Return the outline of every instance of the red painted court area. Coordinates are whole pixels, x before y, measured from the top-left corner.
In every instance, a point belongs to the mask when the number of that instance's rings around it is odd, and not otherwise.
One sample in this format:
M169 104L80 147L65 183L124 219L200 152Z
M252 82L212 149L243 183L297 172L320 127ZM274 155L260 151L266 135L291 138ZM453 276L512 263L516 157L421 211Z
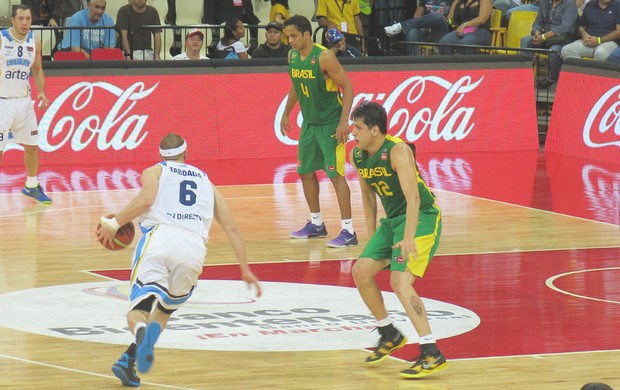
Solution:
M455 304L474 311L481 319L481 324L470 332L441 341L441 347L449 358L468 358L620 349L620 247L600 248L596 246L576 249L436 256L426 276L416 287L422 296ZM528 207L534 211L542 210L598 222L613 227L620 225L620 165L576 158L557 153L521 152L455 154L418 154L419 169L432 188ZM138 188L140 167L121 164L110 166L43 167L41 177L49 191L112 190ZM298 180L295 161L280 161L266 158L253 160L196 161L196 165L202 167L217 185L294 183ZM346 286L354 287L350 272L350 260L333 260L317 262L254 264L253 268L261 280ZM23 184L22 168L8 168L1 171L0 192L18 192ZM203 276L210 279L239 279L238 268L234 266L206 266ZM98 273L121 280L129 280L129 270L117 270ZM397 357L408 359L415 355L415 345L409 345L398 352ZM389 292L388 275L387 271L378 277L381 288ZM355 180L355 172L348 166L347 178ZM488 236L483 239L493 241L501 237Z

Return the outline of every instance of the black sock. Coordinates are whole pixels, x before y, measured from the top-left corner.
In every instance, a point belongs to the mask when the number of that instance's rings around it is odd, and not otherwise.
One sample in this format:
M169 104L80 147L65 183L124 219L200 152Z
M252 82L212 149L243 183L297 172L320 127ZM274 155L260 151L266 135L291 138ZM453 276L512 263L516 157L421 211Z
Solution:
M396 337L398 331L397 330L393 325L394 324L390 324L381 327L377 327L379 332L382 336L392 338L392 339Z
M431 343L433 344L421 344L420 347L421 351L425 354L435 356L439 354L440 352L438 348L436 343Z
M134 343L132 343L125 352L126 353L128 354L130 358L135 359L136 357L136 344Z

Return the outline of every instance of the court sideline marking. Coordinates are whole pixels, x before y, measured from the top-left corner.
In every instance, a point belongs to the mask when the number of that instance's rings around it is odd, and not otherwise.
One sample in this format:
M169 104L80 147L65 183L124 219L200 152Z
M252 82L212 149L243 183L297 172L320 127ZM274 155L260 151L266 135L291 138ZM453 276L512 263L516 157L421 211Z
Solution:
M36 365L44 367L67 371L80 374L87 375L109 379L114 379L116 382L119 379L112 375L106 375L93 372L65 367L47 363L40 362L36 361L3 354L0 354L0 358L18 361L24 363ZM174 389L181 390L195 390L192 388L175 386L173 385L158 384L153 382L141 381L141 385L149 385L164 388Z

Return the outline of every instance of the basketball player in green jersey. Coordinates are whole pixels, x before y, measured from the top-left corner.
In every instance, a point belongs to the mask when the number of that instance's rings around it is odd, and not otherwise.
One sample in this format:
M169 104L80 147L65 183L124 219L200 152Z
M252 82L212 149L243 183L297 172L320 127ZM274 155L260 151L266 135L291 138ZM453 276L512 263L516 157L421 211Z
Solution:
M352 273L359 293L375 318L381 337L373 354L367 358L366 363L377 363L407 343L407 339L392 324L385 307L381 293L374 278L381 270L390 267L390 283L419 336L420 354L411 368L401 371L400 375L405 378L419 378L447 368L448 364L436 345L423 302L413 287L414 282L423 276L438 246L442 228L441 213L435 202L435 197L419 174L412 149L400 139L387 134L387 116L383 106L373 102L362 102L351 114L354 124L353 135L357 146L351 151L350 162L357 169L368 231L372 236L353 268ZM377 212L376 195L380 198L386 217L376 226Z
M292 238L302 239L327 236L327 231L320 212L319 191L319 184L316 174L316 170L324 170L334 186L341 214L342 230L338 236L326 244L331 247L344 247L357 245L358 241L352 225L351 215L350 190L345 178L346 143L350 133L348 117L352 105L353 95L352 85L339 61L329 49L315 44L312 40L312 28L309 20L302 16L296 15L284 21L284 33L288 38L292 49L289 53L289 72L292 84L281 121L281 131L284 136L289 130L289 115L298 100L303 119L298 148L298 166L297 171L301 179L305 197L310 210L310 220L301 230L290 233ZM339 86L343 90L340 96Z

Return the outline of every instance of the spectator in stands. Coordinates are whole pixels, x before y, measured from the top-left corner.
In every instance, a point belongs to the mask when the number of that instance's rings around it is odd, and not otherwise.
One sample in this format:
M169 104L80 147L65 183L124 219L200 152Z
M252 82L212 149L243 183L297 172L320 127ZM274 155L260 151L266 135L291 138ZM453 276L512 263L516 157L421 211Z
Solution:
M245 36L245 27L242 21L238 17L234 17L227 21L224 28L224 36L217 44L218 57L228 59L248 59L248 55L247 50L243 43L239 40Z
M130 56L135 60L159 60L162 46L161 33L162 29L139 29L139 27L147 25L161 25L160 18L157 9L151 6L146 4L147 0L129 0L127 5L120 7L117 14L116 27L120 31L122 47L126 56Z
M514 7L508 9L504 12L502 17L504 22L504 24L508 24L512 13L520 11L527 11L538 12L539 10L540 0L533 0L528 4L524 4ZM577 1L583 1L579 0Z
M270 22L266 27L265 35L266 39L265 43L260 45L251 54L252 58L287 58L288 53L291 48L287 43L287 45L283 44L281 40L283 27L282 25L276 22Z
M589 58L600 61L606 61L618 46L618 40L620 37L620 2L612 0L590 0L585 6L581 17L578 23L578 32L581 37L581 39L568 44L563 47L561 53L563 59L574 58Z
M286 19L290 18L290 10L288 0L264 0L267 1L271 1L270 15L269 20L271 22L276 22L282 25ZM281 40L283 44L288 45L288 38L283 32Z
M500 10L502 14L502 18L506 15L507 11L513 8L515 8L522 5L522 1L520 0L493 0L493 8Z
M173 57L172 60L189 60L210 59L200 53L202 49L204 40L204 34L201 30L197 29L193 29L187 33L185 41L185 47L186 51Z
M360 13L359 15L361 22L363 31L359 32L360 35L369 35L368 28L370 24L370 19L372 12L372 7L374 3L374 0L358 0L359 5L360 9Z
M391 36L404 33L406 42L437 42L449 32L449 24L447 19L451 6L452 0L420 0L412 18L392 25L384 28L386 35ZM420 55L420 49L418 45L407 44L406 49L408 55Z
M521 48L543 48L550 49L548 67L548 73L546 78L537 83L537 88L546 89L558 81L562 60L560 55L563 45L573 41L573 34L577 21L577 6L575 0L542 0L534 23L532 29L531 36L527 36L521 39Z
M252 0L203 0L204 14L202 19L202 23L207 24L220 24L229 20L234 17L236 17L247 24L252 26L260 24L260 19L254 13ZM250 29L250 51L258 46L258 29L254 27ZM208 46L215 46L220 36L219 29L212 29L212 36L214 41Z
M619 47L615 49L614 49L607 59L607 61L618 63L620 62L620 47Z
M479 45L490 45L492 38L490 27L490 17L492 10L492 0L455 0L452 4L448 16L448 20L452 21L453 26L456 26L455 30L445 35L438 43L442 44ZM439 48L441 54L452 54L455 48L443 46ZM474 54L474 49L468 48L460 48L456 50L461 54Z
M280 24L283 24L285 20L289 18L290 14L290 10L288 0L264 0L267 1L271 1L270 15L269 20L271 22L276 22Z
M33 17L32 24L53 27L62 26L66 24L65 21L76 12L83 9L83 5L82 0L21 0L21 4L26 5L31 8Z
M53 27L63 26L67 24L68 18L78 11L83 9L83 5L82 0L22 0L20 4L27 5L32 10L32 24ZM53 54L59 46L63 38L63 32L57 29L54 33L56 42L56 46L52 51Z
M110 48L115 46L116 34L114 29L92 28L94 29L81 29L69 30L64 34L64 38L60 46L61 50L69 49L75 52L83 51L88 59L93 48ZM106 0L89 0L88 8L77 12L69 18L68 27L114 27L114 22L111 16L105 12L106 6Z
M316 15L319 26L328 29L335 28L341 31L352 34L363 34L362 22L360 16L361 11L359 5L358 0L318 0L316 11Z
M176 11L176 0L167 0L167 11L165 16L164 17L164 24L171 25L176 25L176 20L177 16Z
M339 30L333 28L326 31L326 37L330 50L338 57L362 57L363 55L358 49L352 46L347 45L345 37Z

